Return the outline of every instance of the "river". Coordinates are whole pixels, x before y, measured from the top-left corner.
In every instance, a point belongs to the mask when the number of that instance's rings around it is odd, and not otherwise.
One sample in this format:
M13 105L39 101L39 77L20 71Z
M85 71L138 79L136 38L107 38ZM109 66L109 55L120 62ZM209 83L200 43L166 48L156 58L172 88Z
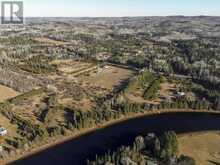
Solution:
M101 154L106 152L110 149L113 150L122 145L127 145L131 144L136 136L142 134L142 135L146 134L150 132L160 133L172 130L179 134L182 133L186 133L206 131L215 131L220 130L220 115L215 114L185 113L171 113L167 114L164 114L148 116L143 117L134 119L127 121L98 130L87 134L72 140L48 149L27 158L11 163L11 165L82 165L86 164L86 158L94 159L96 154Z

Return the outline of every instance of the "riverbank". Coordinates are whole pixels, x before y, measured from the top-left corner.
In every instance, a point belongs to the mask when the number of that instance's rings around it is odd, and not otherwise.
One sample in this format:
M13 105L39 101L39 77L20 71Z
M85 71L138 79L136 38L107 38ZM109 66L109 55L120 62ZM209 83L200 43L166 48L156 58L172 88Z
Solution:
M113 121L106 122L95 127L88 129L86 129L79 131L78 132L65 137L60 137L52 138L48 139L42 143L37 145L30 149L22 152L22 153L13 156L13 158L6 160L0 163L3 164L9 164L17 160L23 159L38 153L47 149L64 143L72 140L79 137L105 128L108 127L122 123L129 120L134 119L140 118L146 116L152 116L160 114L173 113L195 113L214 114L220 114L220 112L210 111L200 111L190 110L186 110L182 109L184 110L165 110L149 111L144 113L140 113L136 114L132 113L126 116L122 116L118 119Z

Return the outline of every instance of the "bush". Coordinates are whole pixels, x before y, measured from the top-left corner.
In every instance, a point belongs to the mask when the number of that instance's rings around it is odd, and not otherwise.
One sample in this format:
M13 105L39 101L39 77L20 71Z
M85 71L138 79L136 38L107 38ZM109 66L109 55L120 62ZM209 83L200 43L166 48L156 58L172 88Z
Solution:
M177 165L196 165L195 160L192 158L187 156L181 155L179 159L178 158L178 162Z
M161 147L162 148L160 152L160 158L167 160L173 157L176 157L178 153L178 144L177 135L173 132L168 132L166 133L162 136L160 137Z

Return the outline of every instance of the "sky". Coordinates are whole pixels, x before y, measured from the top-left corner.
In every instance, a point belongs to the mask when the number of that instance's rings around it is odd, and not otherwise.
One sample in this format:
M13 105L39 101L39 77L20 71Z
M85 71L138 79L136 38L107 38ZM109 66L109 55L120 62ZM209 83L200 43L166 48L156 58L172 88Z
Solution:
M158 16L179 15L194 16L199 15L203 15L220 16L220 0L23 0L24 4L24 13L25 17L61 17L111 17L134 16Z

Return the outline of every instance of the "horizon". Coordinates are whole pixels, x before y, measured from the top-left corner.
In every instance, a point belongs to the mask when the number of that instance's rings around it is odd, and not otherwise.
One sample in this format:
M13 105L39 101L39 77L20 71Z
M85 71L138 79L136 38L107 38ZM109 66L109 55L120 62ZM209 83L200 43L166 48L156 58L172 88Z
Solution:
M187 17L185 18L190 17L220 17L220 15L166 15L162 16L156 15L153 15L149 16L28 16L23 18L137 18L152 17Z
M132 0L122 0L119 2L116 0L102 1L104 0L62 0L64 1L56 0L40 0L36 1L32 0L23 0L24 4L24 16L27 17L133 17L164 16L220 16L220 2L217 0L203 0L202 2L199 0L187 0L183 1L177 0L166 0L168 1L160 0L136 0L135 2Z

